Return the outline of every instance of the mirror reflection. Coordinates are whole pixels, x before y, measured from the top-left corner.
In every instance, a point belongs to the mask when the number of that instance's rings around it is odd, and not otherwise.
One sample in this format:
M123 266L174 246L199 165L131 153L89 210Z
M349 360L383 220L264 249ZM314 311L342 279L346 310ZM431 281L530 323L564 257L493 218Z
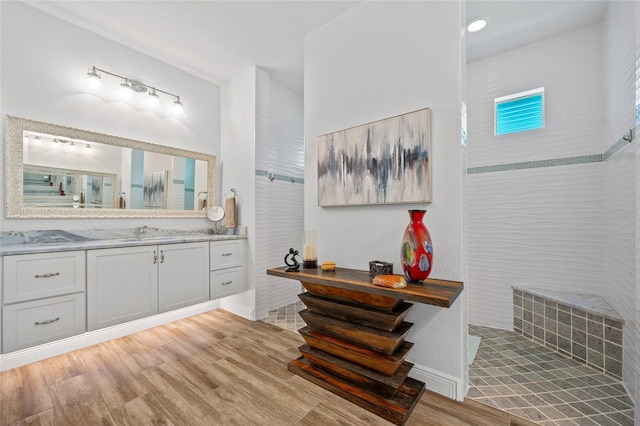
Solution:
M76 209L135 209L200 211L206 206L208 175L207 161L186 157L133 148L111 145L80 139L72 139L56 135L24 130L23 135L23 202L26 207L50 207Z

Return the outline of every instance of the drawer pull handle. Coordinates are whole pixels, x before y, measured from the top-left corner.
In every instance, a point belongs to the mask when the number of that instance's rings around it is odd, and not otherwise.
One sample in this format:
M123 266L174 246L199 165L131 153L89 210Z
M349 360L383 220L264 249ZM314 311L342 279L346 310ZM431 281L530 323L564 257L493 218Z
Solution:
M164 263L165 257L164 251L162 250L160 251L161 255L161 259L160 263Z
M35 275L35 278L46 278L58 276L60 275L60 272L55 272L57 273L48 273Z
M229 281L225 282L222 282L221 285L228 285L233 283L233 281Z
M55 322L60 320L60 318L58 316L57 318L44 321L40 322L36 322L33 324L37 326L40 325L47 325Z
M153 252L153 264L156 264L157 262L157 253L155 249Z
M224 257L228 256L230 256L234 253L231 252L227 252L229 253L223 253L220 255Z

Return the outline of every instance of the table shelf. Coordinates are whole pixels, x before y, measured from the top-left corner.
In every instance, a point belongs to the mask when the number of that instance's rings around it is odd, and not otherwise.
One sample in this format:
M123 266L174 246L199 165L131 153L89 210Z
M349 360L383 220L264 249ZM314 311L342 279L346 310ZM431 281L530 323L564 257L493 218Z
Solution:
M414 365L405 360L414 344L405 340L412 323L404 321L412 305L406 301L449 308L463 291L463 283L454 281L428 279L421 283L409 283L406 288L394 289L374 285L367 271L339 268L334 271L323 271L318 268L302 270L298 272L285 272L285 267L268 269L266 274L300 281L307 292L298 296L308 308L300 312L307 326L298 331L307 343L299 348L302 355L289 363L288 370L398 425L404 425L425 389L424 383L407 376Z

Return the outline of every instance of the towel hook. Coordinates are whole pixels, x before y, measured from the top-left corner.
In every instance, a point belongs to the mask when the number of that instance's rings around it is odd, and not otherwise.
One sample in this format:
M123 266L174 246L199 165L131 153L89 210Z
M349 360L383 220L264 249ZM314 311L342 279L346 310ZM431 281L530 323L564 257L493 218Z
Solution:
M229 190L233 193L234 197L235 197L237 193L236 188L232 188Z
M633 139L633 129L629 129L629 131L628 133L624 135L622 139L629 143L631 143Z

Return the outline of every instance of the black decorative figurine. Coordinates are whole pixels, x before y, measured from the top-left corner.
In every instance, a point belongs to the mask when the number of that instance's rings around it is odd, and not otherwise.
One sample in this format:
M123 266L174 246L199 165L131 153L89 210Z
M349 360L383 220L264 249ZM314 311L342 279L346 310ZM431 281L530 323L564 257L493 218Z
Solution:
M294 248L290 248L289 253L284 257L285 264L289 267L284 271L289 272L298 272L300 268L300 264L299 263L295 257L296 256L298 255L298 251L293 249ZM290 257L290 259L292 263L290 263L289 259Z

